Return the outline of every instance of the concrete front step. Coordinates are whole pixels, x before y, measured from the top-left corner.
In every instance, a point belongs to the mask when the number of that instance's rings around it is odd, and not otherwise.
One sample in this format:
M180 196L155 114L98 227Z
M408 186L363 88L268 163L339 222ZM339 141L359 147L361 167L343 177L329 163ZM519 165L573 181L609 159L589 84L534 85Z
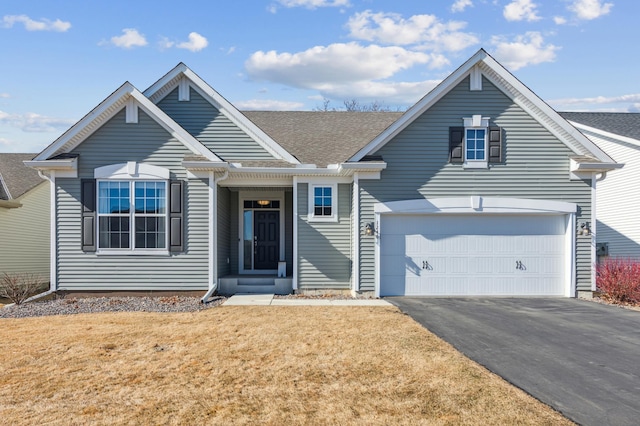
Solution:
M240 293L245 294L288 294L292 293L292 278L264 277L240 276L234 277L226 277L220 278L218 292L220 294L236 294Z

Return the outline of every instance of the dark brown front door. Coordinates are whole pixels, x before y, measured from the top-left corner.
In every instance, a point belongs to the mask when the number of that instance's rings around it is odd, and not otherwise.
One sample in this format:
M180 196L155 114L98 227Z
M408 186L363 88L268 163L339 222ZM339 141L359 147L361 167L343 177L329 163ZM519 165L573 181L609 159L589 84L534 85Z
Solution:
M278 265L279 257L279 241L280 237L279 224L279 211L259 211L254 211L254 269L261 270L276 270Z

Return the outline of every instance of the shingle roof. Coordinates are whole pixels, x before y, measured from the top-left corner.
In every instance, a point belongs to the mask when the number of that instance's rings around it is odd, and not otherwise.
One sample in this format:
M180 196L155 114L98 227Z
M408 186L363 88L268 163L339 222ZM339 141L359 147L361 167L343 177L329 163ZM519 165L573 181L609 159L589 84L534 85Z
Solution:
M325 167L329 164L337 164L347 160L400 117L404 113L398 112L371 112L277 111L243 111L246 116L279 144L293 155L302 163L315 164L320 167Z
M39 176L37 171L24 165L23 161L32 159L38 154L26 154L0 153L0 199L16 199L18 198L33 188L43 182L43 179ZM7 195L4 187L9 190Z
M608 132L640 140L640 113L620 113L598 112L560 112L559 114L565 119Z

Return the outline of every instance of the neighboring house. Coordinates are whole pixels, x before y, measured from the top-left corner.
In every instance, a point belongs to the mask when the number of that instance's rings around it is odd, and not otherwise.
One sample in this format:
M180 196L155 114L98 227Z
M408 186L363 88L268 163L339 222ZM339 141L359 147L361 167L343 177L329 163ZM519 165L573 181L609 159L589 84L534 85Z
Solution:
M637 191L640 184L640 113L573 112L562 112L560 114L594 142L617 162L624 164L624 169L598 177L596 203L598 211L595 232L599 256L640 258L640 228L636 222L640 208L640 196Z
M203 290L205 299L214 292L363 292L378 295L573 295L594 290L593 267L596 250L587 231L592 219L593 176L620 166L481 49L405 113L295 112L240 112L182 63L142 93L127 82L26 165L42 170L53 180L55 231L51 263L57 266L52 282L52 290Z
M26 273L33 274L49 282L50 258L50 193L48 181L39 176L37 171L24 165L23 161L32 159L36 154L24 154L0 153L0 278L3 274Z

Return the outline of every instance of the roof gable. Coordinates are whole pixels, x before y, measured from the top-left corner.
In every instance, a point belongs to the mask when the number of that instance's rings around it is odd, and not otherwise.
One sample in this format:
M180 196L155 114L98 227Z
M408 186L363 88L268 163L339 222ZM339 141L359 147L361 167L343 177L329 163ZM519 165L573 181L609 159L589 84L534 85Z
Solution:
M599 161L609 163L614 162L607 154L581 133L494 59L484 49L480 50L446 78L412 107L399 119L349 159L349 161L359 161L366 156L373 154L392 139L413 122L417 118L428 110L451 90L469 76L473 80L484 77L506 94L518 105L540 123L573 151L576 155L593 157Z
M610 136L615 135L635 140L637 144L640 140L640 113L618 112L614 113L606 112L560 112L559 114L564 118L573 123L580 129L585 128L597 133Z
M13 200L18 198L45 181L40 177L37 171L27 166L22 162L31 160L36 154L26 154L0 153L0 200Z
M129 82L126 82L89 113L85 116L34 158L34 161L44 161L70 152L105 123L113 117L124 108L130 109L139 108L152 118L193 153L204 157L211 161L223 161L192 136L152 102L147 98Z
M251 138L277 159L281 159L294 164L300 164L299 160L290 153L250 120L183 63L181 63L144 91L144 95L150 99L156 105L178 86L180 92L179 97L187 99L189 88L193 89Z

